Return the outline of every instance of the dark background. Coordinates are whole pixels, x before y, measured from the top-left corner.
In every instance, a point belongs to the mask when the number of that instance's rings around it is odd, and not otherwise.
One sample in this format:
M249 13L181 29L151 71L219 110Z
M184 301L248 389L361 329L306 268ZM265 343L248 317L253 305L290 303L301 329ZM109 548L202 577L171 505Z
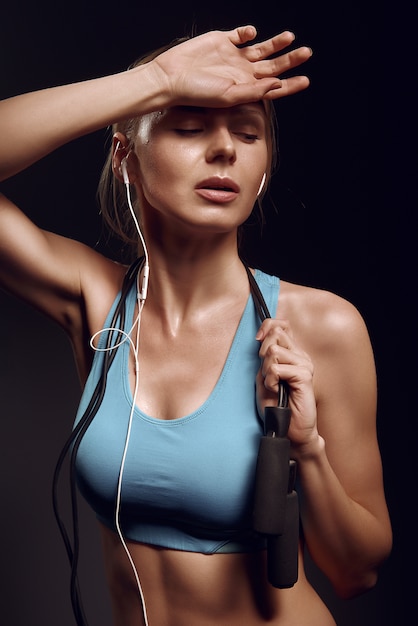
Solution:
M414 305L416 288L412 272L415 241L413 192L415 172L403 159L408 149L416 152L406 120L411 85L399 79L400 68L394 57L395 49L409 59L415 45L405 35L409 21L396 5L372 11L365 3L297 0L271 2L212 2L202 5L181 1L168 5L129 1L107 4L96 2L9 2L0 17L0 97L121 71L144 52L190 32L254 23L262 39L288 28L296 32L298 44L312 46L314 54L304 70L312 78L310 90L278 103L280 167L272 182L272 202L265 202L268 224L261 236L257 228L250 228L248 253L253 262L285 279L334 291L353 302L365 318L374 348L379 382L378 431L382 454L387 497L394 528L394 551L383 567L376 589L351 601L339 601L323 578L312 566L311 579L332 610L339 626L389 626L406 622L412 603L415 575L406 576L407 565L415 562L413 467L416 417L411 403L416 345ZM4 293L0 293L1 490L0 532L2 537L0 621L7 626L69 626L73 624L68 592L69 568L51 508L51 478L60 449L70 430L81 393L69 343L59 328ZM103 248L103 239L95 196L96 186L105 155L106 135L103 131L73 142L1 186L3 190L41 226ZM102 574L100 548L92 515L82 506L82 587L91 626L110 626L109 607ZM399 23L405 34L392 36Z

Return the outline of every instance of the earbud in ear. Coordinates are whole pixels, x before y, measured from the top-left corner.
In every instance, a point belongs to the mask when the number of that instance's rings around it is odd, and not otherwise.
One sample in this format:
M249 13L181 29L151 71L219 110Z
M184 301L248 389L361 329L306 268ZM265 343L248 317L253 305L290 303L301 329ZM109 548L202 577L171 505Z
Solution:
M266 178L266 172L264 172L259 188L257 193L257 197L259 197L263 190L265 184Z
M119 169L119 173L122 175L124 183L128 185L130 184L128 172L127 167L127 156L129 156L129 152L121 161ZM115 154L120 150L124 149L124 148L119 140L118 141L115 150Z
M123 177L124 183L129 185L130 184L129 177L127 169L127 166L126 157L121 160L121 168L120 166L121 173Z

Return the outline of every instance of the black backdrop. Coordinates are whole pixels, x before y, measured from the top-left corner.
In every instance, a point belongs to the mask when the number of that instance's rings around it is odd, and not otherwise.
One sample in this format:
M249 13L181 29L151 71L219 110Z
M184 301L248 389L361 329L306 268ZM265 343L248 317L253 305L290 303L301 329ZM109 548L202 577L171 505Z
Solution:
M409 589L403 569L415 548L408 539L413 522L404 487L409 471L408 444L413 434L402 432L398 425L407 407L399 380L400 319L395 318L400 307L410 310L410 303L400 300L399 279L400 259L407 246L400 246L400 228L404 222L397 186L383 167L389 142L396 143L395 111L389 107L383 76L391 61L382 61L383 39L375 38L385 28L382 13L371 15L364 3L299 0L212 2L207 7L179 0L175 6L131 1L109 4L76 0L69 4L10 2L2 12L0 26L0 97L123 70L138 55L189 32L254 23L263 39L286 28L296 31L298 43L310 45L315 53L306 68L312 83L309 90L278 104L280 167L272 183L273 203L266 202L268 226L262 234L251 228L248 254L255 263L285 279L332 290L352 301L366 318L375 352L379 381L378 427L384 466L386 490L395 532L395 547L374 591L352 601L339 601L318 571L311 567L312 580L335 614L338 626L378 626L406 622ZM2 497L0 528L2 541L0 609L1 623L10 626L73 624L68 595L68 565L53 517L50 498L51 477L59 451L70 430L80 394L70 346L60 330L25 305L0 292L1 481ZM95 245L102 235L94 193L105 153L105 133L99 132L64 147L1 187L41 226ZM101 556L93 516L82 506L82 585L91 625L110 626L109 607L101 571ZM391 154L392 170L398 163ZM412 262L408 253L402 261Z

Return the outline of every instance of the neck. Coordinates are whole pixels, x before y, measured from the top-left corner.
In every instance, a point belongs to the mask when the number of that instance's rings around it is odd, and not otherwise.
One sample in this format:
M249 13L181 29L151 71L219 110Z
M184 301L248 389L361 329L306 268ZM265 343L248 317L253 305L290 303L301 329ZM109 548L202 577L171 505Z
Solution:
M171 325L178 325L181 320L195 316L214 307L216 309L234 302L242 303L248 296L249 291L248 278L243 264L239 257L236 246L218 244L203 248L198 246L163 251L157 246L152 246L148 249L150 270L148 294L146 308L169 320Z

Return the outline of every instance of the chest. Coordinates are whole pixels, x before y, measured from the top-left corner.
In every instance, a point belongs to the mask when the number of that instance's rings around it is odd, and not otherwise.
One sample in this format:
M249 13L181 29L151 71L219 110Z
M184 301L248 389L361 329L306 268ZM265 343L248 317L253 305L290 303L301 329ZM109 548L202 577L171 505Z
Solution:
M121 461L129 433L122 491L124 525L128 535L145 542L156 541L146 534L155 534L156 520L161 519L160 533L164 534L167 521L207 528L235 528L243 523L250 510L254 468L261 428L256 409L255 394L255 377L259 364L257 344L254 340L254 329L240 323L220 372L213 372L212 388L207 396L202 395L203 387L198 385L201 402L193 411L183 411L187 405L181 405L182 414L169 419L160 419L136 406L132 415L133 400L129 377L129 345L123 345L109 371L106 392L98 412L86 433L80 446L77 460L79 481L82 491L101 519L109 520L113 517L115 480L120 471ZM179 531L179 545L186 541L190 550L194 540L184 536L184 529ZM174 385L170 380L167 386L176 398ZM202 359L206 356L203 349L195 351ZM141 511L141 527L137 527L138 511ZM158 378L160 385L164 386L164 374ZM158 396L158 386L152 387ZM167 363L174 362L167 355ZM166 392L163 396L170 403Z
M158 324L153 322L145 317L141 326L136 367L134 353L131 349L128 361L128 374L130 387L133 394L137 383L135 403L142 411L159 419L168 420L178 418L191 413L203 404L213 391L223 371L236 336L242 313L242 309L226 319L210 320L200 324L187 324L175 334L169 333Z

